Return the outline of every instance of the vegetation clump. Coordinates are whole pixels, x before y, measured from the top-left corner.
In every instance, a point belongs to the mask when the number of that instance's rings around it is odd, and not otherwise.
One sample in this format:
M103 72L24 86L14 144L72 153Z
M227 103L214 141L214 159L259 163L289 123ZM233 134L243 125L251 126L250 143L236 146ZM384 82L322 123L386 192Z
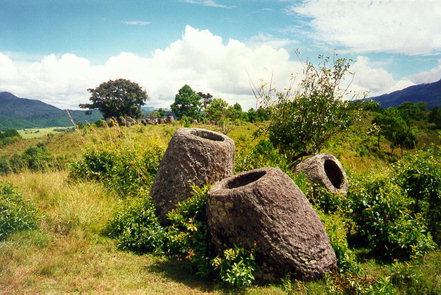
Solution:
M13 129L8 129L4 131L0 131L0 147L10 144L17 141L21 139L21 137L17 130Z
M337 58L329 67L329 58L320 56L321 64L316 66L310 62L306 62L303 78L297 91L291 87L284 91L278 91L265 83L255 90L255 95L270 111L269 124L267 130L270 140L292 163L304 156L318 153L327 141L334 135L346 129L354 122L358 114L349 100L344 99L347 94L344 89L340 89L342 81L349 69L350 64L345 58Z
M0 242L8 237L12 233L20 231L36 229L38 227L36 210L33 205L24 199L10 184L0 183Z
M26 148L23 153L19 154L14 154L10 157L0 157L0 174L17 173L27 169L33 171L45 171L50 167L56 165L54 158L51 153L47 150L46 145L40 142L35 145L32 145Z

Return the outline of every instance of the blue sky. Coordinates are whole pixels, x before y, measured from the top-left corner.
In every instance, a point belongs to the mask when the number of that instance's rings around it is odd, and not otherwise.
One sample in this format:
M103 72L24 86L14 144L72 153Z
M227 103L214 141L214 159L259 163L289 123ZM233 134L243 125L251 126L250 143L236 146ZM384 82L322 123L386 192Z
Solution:
M308 1L272 0L167 0L155 1L143 0L0 0L0 91L9 91L19 96L38 99L62 108L77 108L78 104L87 102L89 96L86 90L110 79L126 78L138 83L147 90L150 97L148 105L168 108L181 85L188 84L197 91L208 92L231 103L238 102L246 108L256 106L250 85L272 80L274 85L281 89L287 85L291 73L302 73L302 60L315 58L318 54L333 55L336 51L340 56L354 59L352 70L356 73L351 85L356 91L367 91L372 95L386 93L415 84L433 82L441 79L441 2L437 0L312 0ZM299 58L295 53L296 49L301 53Z

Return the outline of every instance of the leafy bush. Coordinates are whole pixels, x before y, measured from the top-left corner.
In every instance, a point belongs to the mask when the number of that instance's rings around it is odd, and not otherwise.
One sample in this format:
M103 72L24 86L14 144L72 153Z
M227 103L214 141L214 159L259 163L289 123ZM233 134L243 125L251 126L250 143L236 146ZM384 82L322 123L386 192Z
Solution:
M269 138L279 150L283 154L293 163L301 157L319 152L325 143L334 135L348 128L356 118L358 113L353 110L357 106L342 98L347 94L340 86L345 75L349 71L350 64L345 58L335 58L332 65L328 57L319 56L320 64L316 66L310 62L306 63L303 78L297 91L290 88L283 91L277 91L269 85L263 85L254 91L259 101L267 105L270 109L270 122L268 128Z
M271 141L267 140L261 140L258 144L248 150L239 155L235 162L235 169L237 173L241 172L255 169L265 167L279 167L284 171L288 171L288 166L285 157L281 156L275 148Z
M357 273L360 269L357 263L355 254L349 247L347 239L347 233L350 226L350 221L338 214L325 214L319 210L318 212L320 217L324 225L326 231L330 240L332 246L336 255L338 266L340 272L353 272Z
M407 197L400 186L395 183L391 177L378 177L378 178L358 180L353 179L349 197L350 203L351 215L357 226L357 230L361 237L365 238L369 246L381 256L389 258L408 258L414 255L420 255L434 248L434 243L422 218L421 214L413 215L410 209L413 203L412 199Z
M151 146L141 153L136 151L122 150L91 149L85 153L82 160L76 162L71 165L69 177L72 179L78 179L97 180L107 184L123 196L136 195L138 191L143 189L147 190L152 185L161 159L163 154L163 149L156 146Z
M21 139L22 138L18 132L14 129L7 129L9 130L1 131L0 132L0 147L2 147L10 144Z
M6 175L12 172L12 170L10 162L8 158L4 156L3 156L1 157L0 158L0 174Z
M428 151L421 151L413 155L405 157L394 166L397 176L397 181L404 191L407 197L415 200L410 209L416 214L421 213L427 221L428 227L435 241L441 245L441 163L440 161L441 155L440 151L433 150Z
M254 281L254 272L256 268L253 252L242 248L236 247L225 250L222 256L215 256L208 227L205 206L209 185L202 188L194 187L192 196L179 204L177 208L168 214L168 218L171 224L167 229L167 252L169 256L183 258L190 261L195 270L196 274L202 277L218 277L222 282L231 287L236 288L242 288L251 285Z
M29 203L23 199L21 195L14 190L12 186L0 183L0 242L6 238L11 234L18 231L37 229L36 209Z
M50 167L55 166L55 160L51 154L43 143L39 143L33 146L29 146L23 153L19 154L14 154L9 158L3 156L0 160L0 174L17 173L24 169L28 169L34 171L45 171Z
M22 159L25 163L26 167L33 171L39 171L46 170L49 166L49 164L53 158L43 143L38 143L37 145L28 147L21 156Z
M213 275L213 269L211 266L211 260L214 255L212 250L211 239L208 227L206 213L206 201L209 185L202 188L193 187L193 192L191 197L178 204L177 208L168 213L167 216L171 224L167 229L167 254L173 257L183 258L189 260L192 264L195 270L196 274L202 277L209 277Z
M345 274L340 274L333 276L326 276L327 288L328 294L370 294L368 295L377 294L398 294L392 283L390 277L370 278L357 276L352 274L347 273Z
M155 209L150 198L145 195L130 198L126 200L122 208L118 210L109 222L107 226L107 235L117 240L118 246L120 249L129 250L140 253L145 252L162 253L165 236L165 232L158 220L155 214Z
M212 260L212 264L219 273L221 281L230 286L236 288L244 288L250 286L255 280L254 273L257 267L254 256L253 252L239 247L235 247L230 249L225 250L222 257L218 256Z

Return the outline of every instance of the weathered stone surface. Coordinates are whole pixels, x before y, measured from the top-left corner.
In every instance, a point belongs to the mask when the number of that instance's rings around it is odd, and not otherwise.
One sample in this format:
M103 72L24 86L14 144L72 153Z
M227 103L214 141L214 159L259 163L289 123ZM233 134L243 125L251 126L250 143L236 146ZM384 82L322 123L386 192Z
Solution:
M303 172L307 176L309 180L324 187L330 191L334 193L341 193L346 194L348 190L348 183L346 174L341 164L336 157L330 154L318 154L300 162L295 168L295 172L298 173Z
M239 174L221 181L213 186L208 195L207 204L207 218L215 249L220 252L235 245L247 248L256 248L256 260L260 267L257 276L262 279L269 280L283 276L289 273L300 279L312 279L322 277L325 273L336 269L336 258L328 237L318 216L302 192L292 180L278 168L262 168Z
M191 190L190 185L202 186L208 182L212 183L220 180L233 174L234 164L234 152L235 148L233 140L222 134L208 130L196 128L182 128L175 133L172 138L161 162L153 185L151 191L151 195L155 203L161 223L166 223L166 213L176 207L177 203L189 197Z

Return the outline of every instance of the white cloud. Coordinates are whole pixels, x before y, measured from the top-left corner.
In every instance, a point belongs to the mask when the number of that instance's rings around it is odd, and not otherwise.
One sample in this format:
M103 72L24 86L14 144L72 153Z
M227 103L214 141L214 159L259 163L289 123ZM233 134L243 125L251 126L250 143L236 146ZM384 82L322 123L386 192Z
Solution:
M260 80L267 82L272 81L272 86L280 90L288 86L291 73L302 74L303 63L292 61L288 52L273 42L263 42L271 39L262 34L261 43L247 44L233 39L225 40L207 30L200 30L187 26L182 37L163 49L158 49L149 57L143 57L127 52L109 58L103 65L92 65L89 60L69 53L60 55L51 54L32 62L0 53L0 91L10 91L18 96L37 99L62 108L78 108L78 104L88 102L89 94L86 89L97 87L100 83L112 79L125 78L138 83L147 90L150 98L147 105L167 108L173 103L175 95L184 84L190 85L194 90L212 94L217 98L222 98L231 103L239 102L244 109L255 107L256 101L252 93L250 84L258 85ZM441 71L441 60L438 68L411 79L396 79L378 63L373 62L360 55L350 69L356 74L350 88L361 91L370 91L370 95L377 95L404 88L428 77L436 77ZM297 81L302 78L299 74Z
M419 84L420 83L430 83L438 81L441 79L441 59L439 60L438 61L438 65L434 68L428 71L424 72L411 76L412 80Z
M405 0L373 0L369 1L361 0L309 0L300 5L291 6L289 10L311 19L309 24L312 28L311 37L320 41L326 42L333 46L343 46L354 52L388 52L412 55L425 54L432 54L441 52L441 2L437 0L423 0L419 1Z
M230 6L219 4L213 0L181 0L181 2L187 3L200 5L209 7L222 8L234 8L237 6Z
M78 104L88 102L89 93L85 89L97 87L101 83L110 79L125 78L138 83L146 89L151 99L147 104L158 107L168 107L173 103L175 94L184 84L188 84L196 91L208 92L231 103L239 102L245 109L255 106L255 100L249 84L260 80L269 81L272 77L274 86L278 88L286 87L290 73L302 71L300 63L291 61L287 50L274 48L265 44L253 46L231 39L225 42L207 30L197 30L187 25L182 38L172 43L166 49L158 49L149 57L141 57L127 52L111 57L102 65L92 65L89 60L72 54L56 55L52 54L34 62L26 62L12 59L8 55L0 53L0 79L1 91L9 91L19 96L38 99L62 108L77 108Z
M145 26L151 24L151 22L147 21L121 21L122 24L130 25L141 26Z
M274 48L282 48L289 49L299 45L298 41L290 39L283 38L278 38L271 35L271 34L260 33L256 35L251 37L249 41L250 44L260 45L265 44Z
M370 97L392 92L398 90L414 85L414 84L410 79L404 78L397 80L395 80L391 73L384 69L377 66L366 57L362 56L358 56L355 62L351 66L350 71L354 73L353 79L351 87L354 90L364 92L368 92L368 96Z

